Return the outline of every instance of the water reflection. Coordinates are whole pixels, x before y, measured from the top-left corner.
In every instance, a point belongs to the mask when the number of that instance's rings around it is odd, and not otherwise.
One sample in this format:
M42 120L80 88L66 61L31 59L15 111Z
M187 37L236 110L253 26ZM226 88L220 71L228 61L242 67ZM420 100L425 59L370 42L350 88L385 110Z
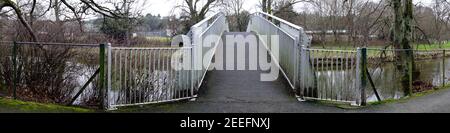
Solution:
M318 84L319 98L326 99L335 99L345 101L356 99L360 95L359 89L355 88L358 81L356 79L356 71L351 69L344 69L340 70L335 68L325 68L325 70L320 70L316 71ZM399 99L403 97L404 93L401 86L401 73L395 68L395 64L392 62L388 62L378 66L373 66L369 65L369 72L377 90L382 100L391 99ZM416 61L417 68L420 72L420 74L416 81L419 81L430 84L434 87L441 87L444 81L449 84L449 77L443 77L443 59L430 59L428 60L420 60ZM366 90L366 98L368 102L373 102L377 100L376 96L368 81L368 87ZM450 65L450 58L445 58L445 65L446 75L449 75Z

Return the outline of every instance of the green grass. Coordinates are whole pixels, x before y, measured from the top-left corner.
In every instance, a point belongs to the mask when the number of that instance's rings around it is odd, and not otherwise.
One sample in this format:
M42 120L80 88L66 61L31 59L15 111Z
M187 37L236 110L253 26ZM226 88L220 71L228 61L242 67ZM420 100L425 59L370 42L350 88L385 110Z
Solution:
M442 91L448 90L450 89L450 85L447 85L447 86L436 88L435 89L422 92L418 93L415 93L411 96L403 97L399 99L385 99L381 101L373 102L369 102L368 101L367 106L353 106L347 103L338 102L326 101L314 101L314 102L322 105L331 106L343 109L350 109L348 110L356 109L360 109L369 107L374 106L389 104L398 103L408 102L410 100L414 100L412 99L418 98L429 95L434 93L438 93Z
M447 86L437 88L432 90L425 91L423 92L415 93L411 96L404 97L399 99L386 99L382 101L376 102L369 102L368 105L377 105L388 104L393 103L406 102L413 99L421 97L435 93L438 93L442 91L450 89L450 85L445 85Z
M171 42L171 38L169 37L147 37L148 40L150 40L162 42Z
M450 41L449 43L440 45L436 44L428 45L430 44L420 44L415 46L414 48L418 50L431 50L446 49L450 49Z
M153 109L162 110L169 112L176 110L180 105L187 104L188 101L182 100L183 101L170 102L166 103L156 104L142 105L138 106L122 107L116 110L110 111L112 113L131 113L129 112L138 113L144 111L144 112L149 109L149 110Z
M342 52L322 51L313 51L312 53L314 58L324 58L347 57L346 53ZM412 47L416 50L438 50L449 49L450 51L450 43L446 43L448 44L437 45L439 44L434 44L430 45L426 44L416 44ZM367 52L367 56L370 58L376 58L380 57L382 51L376 49L382 49L385 47L381 46L369 46ZM341 45L343 46L328 46L324 49L330 50L336 50L351 51L356 52L356 48L349 46ZM393 57L394 52L390 51L386 51L386 56L391 57ZM315 46L312 48L317 49L323 49L321 46ZM386 49L393 49L395 48L389 47ZM439 51L434 51L437 52Z
M31 102L27 102L16 100L9 99L0 97L0 113L91 113L95 112L94 110L76 107L70 107L52 104L46 104Z
M440 45L438 44L415 44L413 45L413 49L418 50L433 50L446 49L450 49L450 42L448 42L448 43ZM336 45L332 46L326 46L325 49L340 50L356 50L356 48L352 46L344 45ZM373 49L380 49L385 47L383 46L369 46L366 48ZM314 46L311 48L319 49L323 49L323 47L321 46ZM392 47L388 47L388 49L393 49Z

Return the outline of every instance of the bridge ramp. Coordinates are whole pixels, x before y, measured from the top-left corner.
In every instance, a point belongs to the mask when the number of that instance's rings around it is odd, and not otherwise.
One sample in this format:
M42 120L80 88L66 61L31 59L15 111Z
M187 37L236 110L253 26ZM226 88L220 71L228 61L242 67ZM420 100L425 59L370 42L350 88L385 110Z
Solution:
M249 65L249 48L250 50L249 42L245 42L245 52L246 58L238 58L237 55L238 45L242 45L245 40L227 40L226 36L243 36L244 38L248 36L255 36L255 34L247 32L228 32L223 35L221 44L224 47L218 46L217 51L221 50L224 55L222 59L217 58L221 52L217 52L214 62L224 62L221 70L214 69L213 71L209 71L205 80L205 84L201 90L198 101L201 102L244 102L248 103L271 102L280 102L297 101L290 91L291 90L283 77L280 72L278 80L265 82L260 80L260 75L263 73L269 73L269 71L262 71L259 66L256 70L250 70ZM226 47L232 45L234 52L234 70L227 70L225 66L228 64L227 59L229 53ZM245 70L237 70L237 64L238 60L245 60L246 68ZM265 47L261 45L256 45L258 48L265 49ZM270 54L266 56L270 61ZM258 50L258 59L260 54Z

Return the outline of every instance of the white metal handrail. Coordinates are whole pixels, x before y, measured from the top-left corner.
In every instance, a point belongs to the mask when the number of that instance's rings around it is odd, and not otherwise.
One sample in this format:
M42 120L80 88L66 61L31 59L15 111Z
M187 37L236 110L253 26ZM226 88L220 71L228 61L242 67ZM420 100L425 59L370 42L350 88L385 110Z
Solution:
M138 48L116 47L108 47L108 86L109 90L108 97L108 106L111 110L117 107L139 105L157 103L168 102L195 98L206 74L208 67L203 67L203 59L208 59L207 66L211 65L211 61L215 53L209 53L208 51L215 50L224 32L229 30L224 13L216 13L191 27L191 31L188 34L192 43L186 44L181 48L168 47L154 48ZM205 47L204 39L211 36L217 37L215 46ZM174 63L180 61L189 65ZM179 68L182 67L182 70L176 70L173 68Z
M264 16L272 18L282 23L284 23L293 28L298 30L302 30L304 29L299 26L291 23L285 20L270 14L264 12L258 11L260 12L256 12L256 14L264 17Z
M228 31L228 24L225 16L223 13L219 12L203 20L192 27L188 35L191 37L191 42L192 42L191 46L193 47L192 51L193 55L192 66L193 70L195 71L193 77L195 87L197 91L201 86L206 75L208 69L211 64L212 59L215 53L217 47L220 42L221 37L225 31ZM205 46L206 43L204 42L207 37L217 37L216 42L214 46L206 47ZM208 61L206 66L202 66L206 63L204 62L204 58ZM209 54L208 51L215 51Z
M250 32L255 32L260 38L263 45L265 45L269 52L270 52L274 62L278 65L282 73L287 80L291 88L295 90L297 95L302 96L302 92L300 88L300 73L301 71L299 65L302 63L308 63L308 61L302 61L300 57L301 57L301 49L303 45L307 47L310 45L309 40L301 27L295 25L277 17L266 13L261 12L257 12L251 16L247 31ZM279 55L275 55L277 51L272 51L271 48L273 44L271 43L279 43ZM279 38L279 42L272 42L270 38L273 35L277 35ZM270 39L266 40L261 38L262 36L266 36ZM279 26L272 21L276 21L280 22ZM312 86L311 84L306 86Z
M305 84L301 84L301 88L304 88L304 98L310 100L323 100L341 102L350 103L354 105L358 105L361 103L360 78L360 68L359 70L360 57L359 59L360 50L355 51L353 50L338 50L316 49L302 48L302 58L310 58L302 60L309 60L311 65L312 66L306 66L306 64L301 64L300 67L303 68L307 67L307 69L302 69L302 73L313 73L313 77L309 77L308 75L302 75L301 83L307 83L314 85L310 87L302 86Z
M278 21L280 24L278 26L281 30L282 28L284 32L286 32L295 37L298 39L298 43L302 46L310 47L310 42L311 40L307 37L306 33L303 28L299 26L285 20L273 15L264 12L258 11L260 12L256 12L254 15L260 16L264 18L269 19L273 21Z
M174 101L193 98L193 90L191 83L191 70L181 69L183 70L175 70L183 67L175 63L181 60L188 60L192 48L136 48L108 47L108 89L108 100L109 108L113 109L117 107L139 105Z

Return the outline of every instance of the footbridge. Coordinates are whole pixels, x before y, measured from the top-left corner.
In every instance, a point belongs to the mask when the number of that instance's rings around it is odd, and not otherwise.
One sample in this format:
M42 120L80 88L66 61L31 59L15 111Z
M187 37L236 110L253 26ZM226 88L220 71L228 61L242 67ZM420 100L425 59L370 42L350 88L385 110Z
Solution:
M323 100L352 103L359 106L364 100L361 95L359 80L359 51L337 51L314 49L310 48L310 40L303 28L272 15L262 12L252 14L248 25L247 32L230 32L225 14L219 13L214 14L193 26L188 34L175 37L172 43L172 47L164 48L132 48L108 47L107 97L108 109L114 109L118 107L188 100L196 102L245 103L284 102L288 103L312 100Z

